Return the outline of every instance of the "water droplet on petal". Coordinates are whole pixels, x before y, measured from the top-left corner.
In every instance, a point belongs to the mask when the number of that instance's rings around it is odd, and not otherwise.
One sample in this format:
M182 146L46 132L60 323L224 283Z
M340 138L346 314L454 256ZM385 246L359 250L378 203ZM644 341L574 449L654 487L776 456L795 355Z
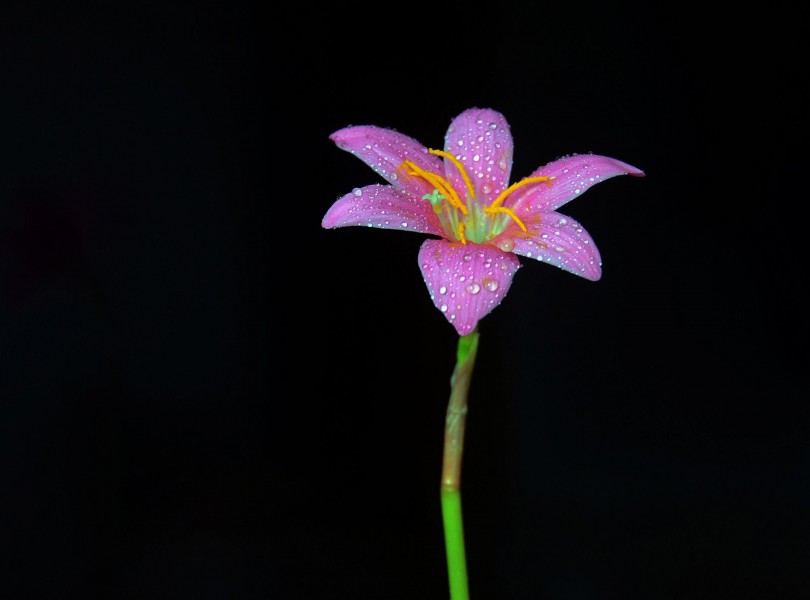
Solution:
M481 286L476 283L471 283L466 286L466 290L471 294L477 294L480 292Z
M439 289L439 293L441 294L445 294L447 292L447 288L445 286L441 286Z
M509 238L504 238L497 243L497 246L502 250L506 252L510 252L514 249L515 245L514 241Z
M485 288L486 289L491 292L495 292L498 289L499 285L498 281L494 279L484 279L483 283Z
M445 312L448 310L448 306L445 304L444 304L440 306L440 310L441 312Z
M468 262L472 260L472 255L469 253L465 253L462 258L466 262Z
M352 190L354 195L358 197L362 196L362 190L359 188L355 188Z

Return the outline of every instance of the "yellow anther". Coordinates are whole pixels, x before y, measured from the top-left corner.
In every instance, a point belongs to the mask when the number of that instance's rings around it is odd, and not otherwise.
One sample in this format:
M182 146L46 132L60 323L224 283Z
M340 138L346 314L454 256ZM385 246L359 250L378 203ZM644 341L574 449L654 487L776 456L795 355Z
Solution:
M540 182L547 182L551 180L551 177L543 176L537 176L535 177L529 177L513 184L499 194L497 198L490 204L489 209L495 209L501 204L506 197L518 189L531 183Z
M466 228L465 224L462 220L458 225L457 233L459 238L463 245L466 245L466 238L464 234L465 228Z
M490 206L485 208L484 211L489 214L494 213L503 213L509 215L525 233L527 229L523 222L521 221L511 209L499 206L494 207Z
M409 160L405 160L402 165L411 170L407 172L410 175L415 175L421 177L427 181L442 194L451 205L461 211L464 215L468 214L467 208L461 201L457 193L450 183L439 175L424 170L419 167Z
M449 153L441 150L429 149L429 153L440 156L448 159L456 166L466 185L469 193L470 199L475 199L475 193L473 185L461 162Z

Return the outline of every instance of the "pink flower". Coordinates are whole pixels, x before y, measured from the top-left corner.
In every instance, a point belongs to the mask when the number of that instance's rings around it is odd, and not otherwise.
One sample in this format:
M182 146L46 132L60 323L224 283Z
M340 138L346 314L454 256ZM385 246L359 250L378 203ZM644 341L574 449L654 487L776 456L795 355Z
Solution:
M579 223L555 210L596 184L617 175L645 176L641 170L613 158L590 154L567 156L539 168L529 176L509 186L514 142L505 116L491 109L471 108L454 118L447 131L443 150L428 149L415 140L396 131L374 126L351 126L335 132L329 137L341 148L357 156L389 183L359 187L335 201L322 220L322 227L366 226L417 232L441 237L424 241L417 258L432 301L461 336L469 334L477 324L503 300L521 263L516 255L542 261L593 281L601 278L601 256L591 237Z

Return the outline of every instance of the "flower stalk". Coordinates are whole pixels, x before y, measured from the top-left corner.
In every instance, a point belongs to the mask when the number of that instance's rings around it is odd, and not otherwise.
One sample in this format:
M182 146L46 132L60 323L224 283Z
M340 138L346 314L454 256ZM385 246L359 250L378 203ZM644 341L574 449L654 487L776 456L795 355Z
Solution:
M468 600L469 596L465 546L461 505L461 471L468 393L478 346L479 334L477 326L472 332L459 338L456 366L451 377L451 392L446 414L441 485L441 501L450 592L451 600Z

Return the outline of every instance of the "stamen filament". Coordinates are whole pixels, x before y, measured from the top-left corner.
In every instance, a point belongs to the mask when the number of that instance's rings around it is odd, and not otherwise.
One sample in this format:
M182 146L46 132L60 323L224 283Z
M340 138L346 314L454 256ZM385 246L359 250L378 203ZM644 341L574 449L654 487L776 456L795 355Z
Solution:
M506 214L513 219L518 226L525 232L527 232L527 229L523 222L521 221L511 209L500 206L494 207L494 208L490 206L484 209L488 214L495 213L502 213Z
M534 177L529 177L513 184L499 194L497 198L485 209L486 212L490 212L501 204L507 196L511 194L518 189L531 183L540 182L546 182L551 180L551 177L543 176L538 176Z
M442 193L450 204L459 210L465 215L468 214L467 208L460 200L457 193L450 183L437 174L426 171L422 169L409 160L405 160L403 164L412 170L407 174L416 175L421 177L427 181Z
M464 233L466 226L465 224L462 220L458 225L457 233L459 238L463 245L466 245L467 242Z
M468 190L470 199L475 199L475 194L474 187L462 163L451 154L441 150L429 149L429 153L446 158L452 162L457 168L463 179Z

